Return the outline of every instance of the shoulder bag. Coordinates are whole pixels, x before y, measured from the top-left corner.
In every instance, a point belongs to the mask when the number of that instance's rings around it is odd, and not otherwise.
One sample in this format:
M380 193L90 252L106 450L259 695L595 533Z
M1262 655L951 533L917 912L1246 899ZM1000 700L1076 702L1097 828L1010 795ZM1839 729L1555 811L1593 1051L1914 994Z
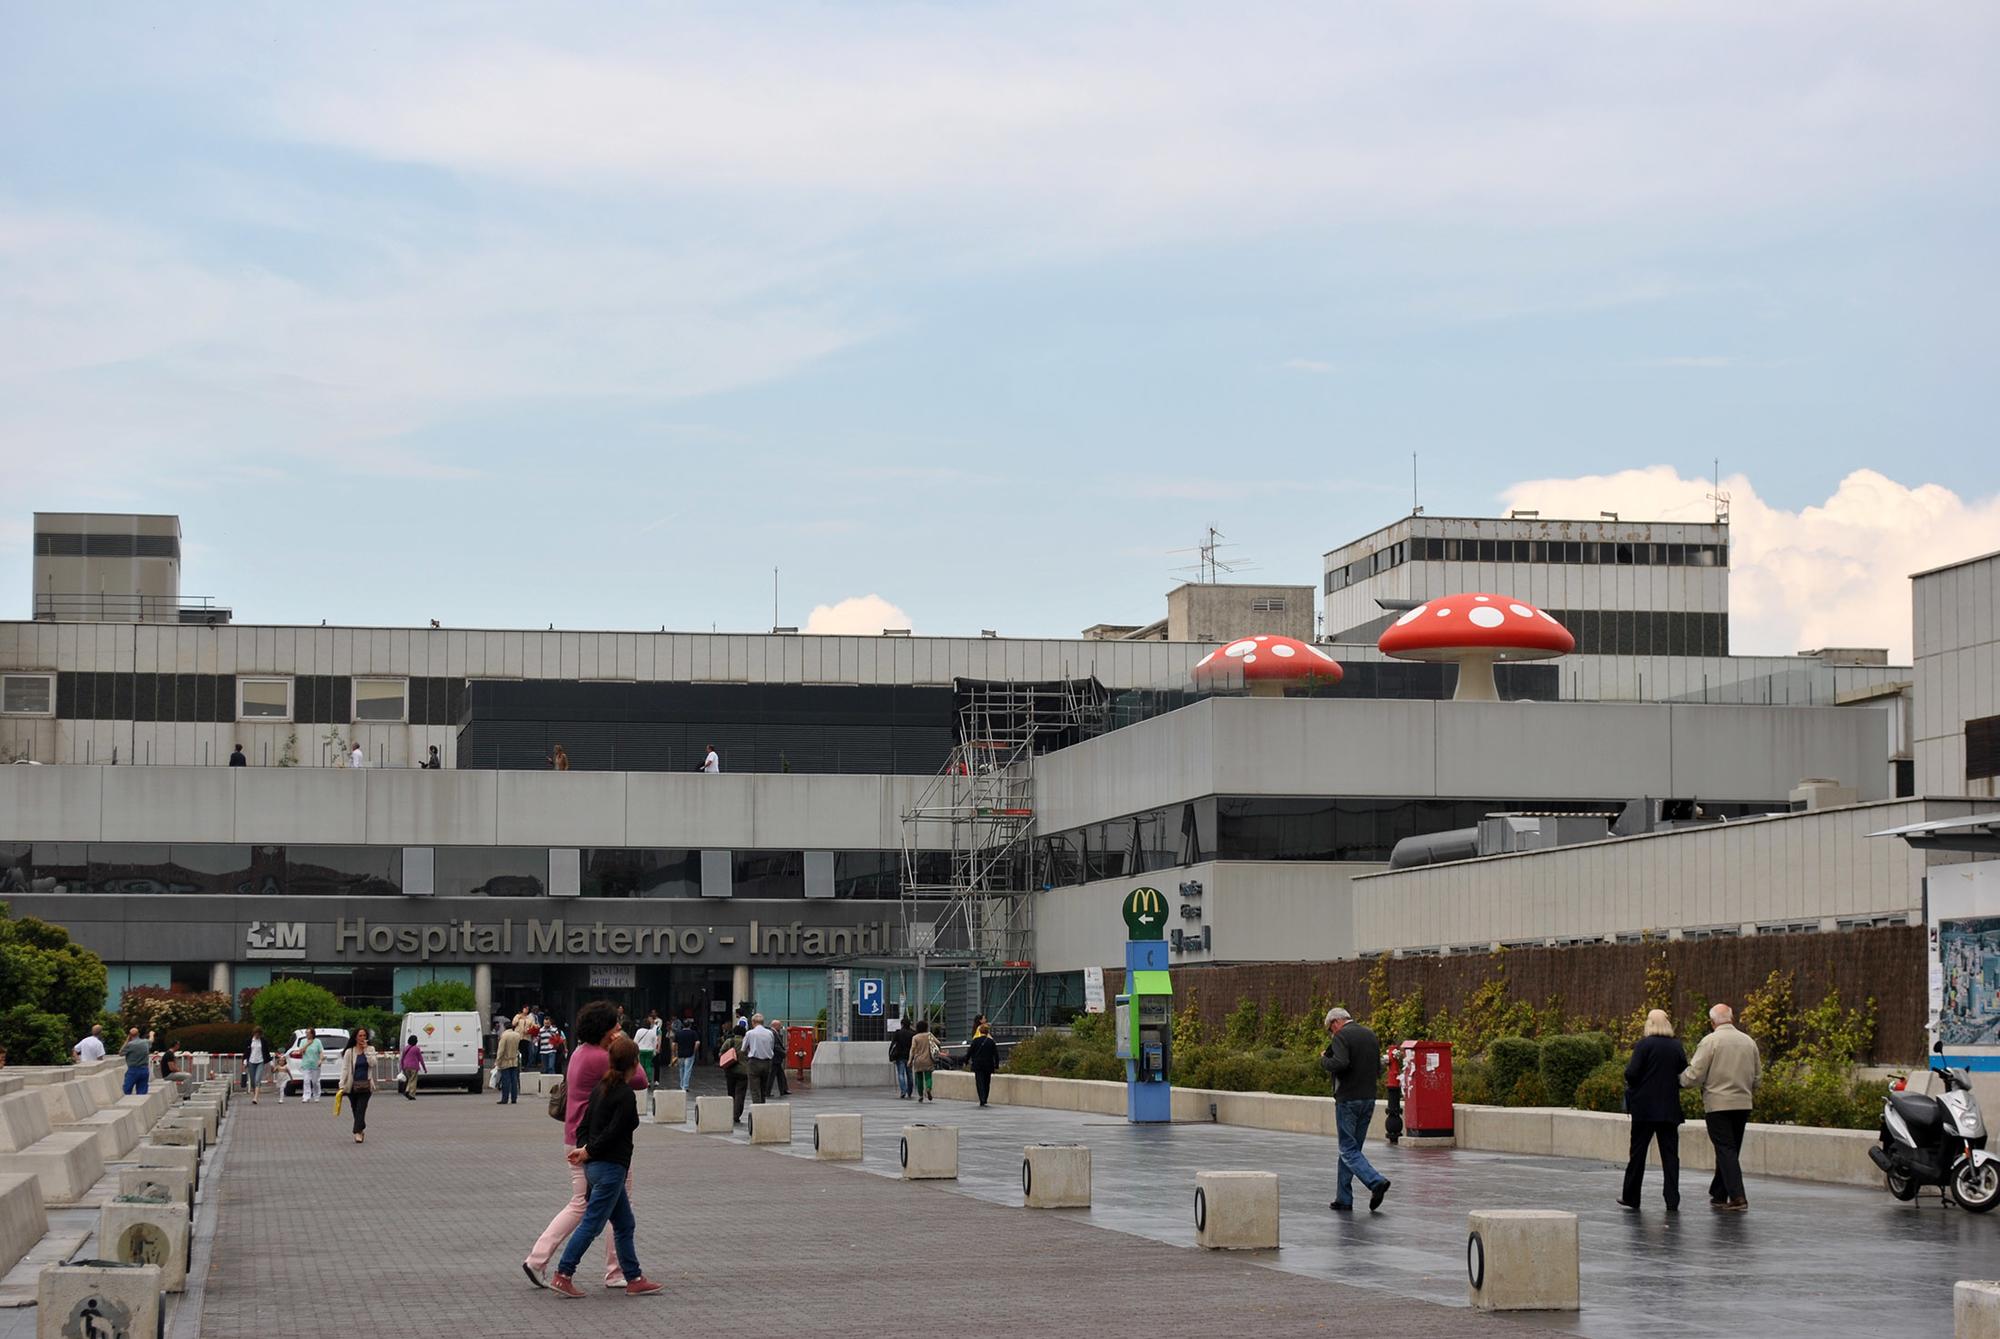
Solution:
M550 1118L560 1121L566 1120L566 1081L559 1078L550 1091L547 1110Z

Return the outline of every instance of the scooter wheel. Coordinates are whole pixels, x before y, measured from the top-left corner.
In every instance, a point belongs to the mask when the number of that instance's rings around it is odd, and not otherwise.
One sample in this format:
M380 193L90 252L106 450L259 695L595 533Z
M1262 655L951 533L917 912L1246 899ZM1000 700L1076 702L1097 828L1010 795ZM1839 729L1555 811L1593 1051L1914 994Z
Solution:
M1888 1190L1896 1200L1908 1202L1915 1199L1919 1192L1919 1185L1907 1173L1892 1172L1885 1173L1885 1181Z
M1975 1213L1985 1213L2000 1205L2000 1164L1989 1162L1979 1164L1968 1160L1958 1170L1951 1183L1953 1196L1964 1209Z

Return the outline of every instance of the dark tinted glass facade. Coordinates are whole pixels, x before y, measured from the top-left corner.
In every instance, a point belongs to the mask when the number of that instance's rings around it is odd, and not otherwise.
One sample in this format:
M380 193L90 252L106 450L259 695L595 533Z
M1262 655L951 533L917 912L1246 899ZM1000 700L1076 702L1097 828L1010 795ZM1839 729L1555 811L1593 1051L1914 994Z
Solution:
M257 846L216 844L76 843L0 843L0 895L8 891L66 893L282 896L375 896L401 892L401 852L400 848L321 846Z
M1326 572L1324 592L1331 594L1361 580L1411 561L1442 561L1483 563L1694 567L1727 567L1728 546L1713 544L1486 539L1453 539L1418 537L1398 542Z

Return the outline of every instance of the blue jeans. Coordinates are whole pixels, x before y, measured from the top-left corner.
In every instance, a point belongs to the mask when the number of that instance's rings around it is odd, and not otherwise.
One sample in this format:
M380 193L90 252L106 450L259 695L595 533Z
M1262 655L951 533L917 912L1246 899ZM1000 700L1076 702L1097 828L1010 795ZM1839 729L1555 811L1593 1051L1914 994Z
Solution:
M543 1048L542 1055L542 1074L551 1075L556 1072L556 1051L552 1048Z
M501 1102L518 1102L520 1069L516 1067L501 1068L498 1073L498 1088Z
M1338 1134L1339 1162L1336 1180L1335 1203L1352 1204L1352 1180L1358 1178L1371 1191L1386 1180L1367 1160L1362 1152L1362 1145L1371 1121L1375 1101L1371 1098L1336 1102L1336 1119Z
M896 1060L894 1063L899 1093L903 1098L911 1095L913 1085L912 1072L907 1060Z
M622 1274L628 1282L643 1277L634 1246L634 1219L626 1189L629 1167L611 1162L590 1161L584 1165L589 1194L582 1219L567 1243L557 1267L557 1273L566 1277L573 1276L585 1252L599 1236L608 1220L613 1230L615 1248Z
M691 1081L695 1060L693 1055L682 1057L679 1063L680 1088L684 1093L690 1089Z
M148 1066L128 1066L123 1079L123 1095L137 1094L146 1096L149 1092L150 1072Z

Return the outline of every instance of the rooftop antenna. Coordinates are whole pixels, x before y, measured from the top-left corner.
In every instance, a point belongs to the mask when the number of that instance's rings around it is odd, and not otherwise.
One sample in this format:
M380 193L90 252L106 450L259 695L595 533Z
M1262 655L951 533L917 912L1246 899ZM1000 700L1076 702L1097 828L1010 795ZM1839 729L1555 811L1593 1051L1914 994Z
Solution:
M1170 551L1176 553L1196 552L1199 560L1193 567L1176 569L1183 572L1193 571L1198 584L1216 584L1220 574L1231 573L1252 565L1239 560L1226 560L1219 557L1219 550L1226 545L1222 542L1226 537L1212 525L1207 528L1205 541L1192 550L1180 549Z
M1423 510L1419 500L1418 467L1418 456L1416 452L1412 452L1411 456L1412 468L1412 500L1413 504L1412 515L1423 515Z
M773 565L773 612L772 627L774 631L780 624L779 577L779 566Z
M1719 456L1713 459L1713 491L1707 496L1714 506L1714 519L1716 524L1727 524L1729 519L1730 495L1720 488Z

